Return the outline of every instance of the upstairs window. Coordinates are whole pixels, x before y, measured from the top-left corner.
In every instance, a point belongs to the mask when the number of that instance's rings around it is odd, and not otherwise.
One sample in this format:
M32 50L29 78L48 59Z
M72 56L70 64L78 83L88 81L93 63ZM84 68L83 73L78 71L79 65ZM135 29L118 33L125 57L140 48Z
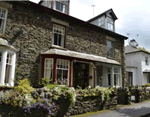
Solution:
M7 10L0 8L0 34L3 34L4 32L6 22L7 14Z
M148 58L149 57L145 57L145 64L148 65L149 65Z
M107 29L113 31L114 31L114 23L112 19L108 17L107 18Z
M104 26L104 17L100 17L102 18L99 18L98 23L99 26Z
M114 47L112 42L111 41L107 41L107 57L112 58L114 58Z
M67 13L67 2L65 1L56 1L56 7L55 5L56 10L61 11L63 13Z
M53 27L53 37L54 35L53 40L53 45L64 47L64 43L65 33L65 27L54 24Z

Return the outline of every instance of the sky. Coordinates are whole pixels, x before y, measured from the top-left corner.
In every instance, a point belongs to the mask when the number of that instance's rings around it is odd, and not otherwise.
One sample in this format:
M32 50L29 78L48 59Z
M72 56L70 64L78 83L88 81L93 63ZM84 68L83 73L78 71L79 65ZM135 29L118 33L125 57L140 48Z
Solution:
M79 19L86 21L92 18L93 16L93 7L90 5L96 5L94 8L94 16L96 16L109 9L112 8L114 12L118 18L115 23L115 32L123 35L129 37L129 38L126 42L125 40L125 45L127 45L131 39L135 39L138 42L139 46L143 46L144 47L148 50L150 51L150 9L149 4L150 6L150 0L102 0L70 0L70 15ZM38 0L30 0L33 2L37 3L40 1ZM127 35L127 33L129 34L131 35Z

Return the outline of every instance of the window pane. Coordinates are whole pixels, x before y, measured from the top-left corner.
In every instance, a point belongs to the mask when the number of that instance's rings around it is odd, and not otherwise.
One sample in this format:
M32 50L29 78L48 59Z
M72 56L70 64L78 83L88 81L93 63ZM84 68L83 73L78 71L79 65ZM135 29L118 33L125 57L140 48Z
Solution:
M6 67L5 79L5 83L9 83L9 76L11 67L12 66L7 64Z
M57 69L57 80L62 80L62 79L63 75L62 77L63 73L61 69Z
M57 43L58 36L59 35L55 33L54 36L54 45L59 45L57 44L58 42Z
M60 10L60 3L56 1L56 9L59 10Z
M67 79L68 77L68 70L63 70L63 79Z

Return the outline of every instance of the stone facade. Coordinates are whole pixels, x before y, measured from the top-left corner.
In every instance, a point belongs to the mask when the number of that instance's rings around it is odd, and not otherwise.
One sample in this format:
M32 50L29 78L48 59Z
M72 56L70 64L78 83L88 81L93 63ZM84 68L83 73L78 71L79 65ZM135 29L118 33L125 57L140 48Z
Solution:
M17 68L18 68L20 72L18 74L19 79L26 78L31 78L35 83L35 80L39 78L38 74L40 65L40 53L44 52L50 48L52 44L52 29L53 23L50 19L52 14L41 11L37 9L35 9L30 6L24 5L24 3L20 3L16 4L12 2L11 1L12 7L12 8L8 10L8 14L5 33L2 37L7 39L9 42L11 44L19 50L17 54ZM107 33L101 32L99 30L95 30L91 28L87 28L77 23L67 22L69 23L69 27L67 27L66 35L65 48L69 50L80 52L84 53L97 55L100 56L107 57L106 42L107 38L105 37L109 36ZM124 59L125 61L124 48L124 40L117 37L114 37L110 36L110 37L114 39L115 56L114 60L120 62L122 66L123 78L125 78L125 64Z

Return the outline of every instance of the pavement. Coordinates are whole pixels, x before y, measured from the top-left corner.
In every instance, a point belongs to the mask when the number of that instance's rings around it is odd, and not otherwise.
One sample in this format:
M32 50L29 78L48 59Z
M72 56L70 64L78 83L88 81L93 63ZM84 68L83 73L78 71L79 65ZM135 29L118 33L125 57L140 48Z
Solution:
M150 117L150 101L144 101L146 102L136 103L138 104L133 104L129 106L124 106L116 109L116 110L104 112L105 113L100 113L92 115L86 116L87 117Z

